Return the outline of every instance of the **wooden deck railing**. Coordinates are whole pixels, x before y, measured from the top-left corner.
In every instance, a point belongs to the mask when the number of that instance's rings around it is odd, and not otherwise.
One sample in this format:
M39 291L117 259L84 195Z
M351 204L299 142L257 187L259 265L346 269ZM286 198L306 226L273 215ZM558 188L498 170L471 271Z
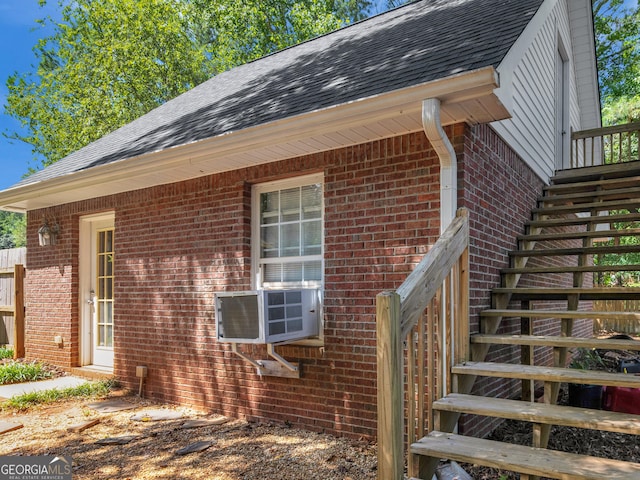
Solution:
M605 164L622 163L636 160L640 160L640 151L638 147L640 136L640 122L588 130L572 132L571 139L571 148L570 159L572 168Z
M469 296L468 212L461 208L451 224L400 287L394 292L382 292L376 297L377 319L378 460L378 480L402 480L406 452L409 478L417 475L418 463L407 447L433 429L432 403L450 390L449 365L468 360L469 336L468 312ZM405 436L405 414L407 419Z

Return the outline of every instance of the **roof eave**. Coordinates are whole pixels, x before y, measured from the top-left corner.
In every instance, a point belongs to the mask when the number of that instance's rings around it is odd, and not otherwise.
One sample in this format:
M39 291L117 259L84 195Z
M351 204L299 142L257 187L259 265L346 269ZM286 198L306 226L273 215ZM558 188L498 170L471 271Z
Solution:
M21 212L181 181L217 173L319 152L421 130L421 103L425 98L439 98L442 104L442 124L465 122L482 123L508 118L509 114L493 92L499 85L498 75L493 67L486 67L406 88L232 132L195 142L94 167L44 181L19 186L0 192L0 209Z

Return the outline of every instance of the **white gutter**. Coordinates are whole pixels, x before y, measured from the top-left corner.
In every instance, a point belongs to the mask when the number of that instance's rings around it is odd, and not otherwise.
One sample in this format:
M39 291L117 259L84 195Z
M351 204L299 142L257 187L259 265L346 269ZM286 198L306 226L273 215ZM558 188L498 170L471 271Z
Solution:
M457 208L457 161L454 149L442 127L441 123L440 114L441 104L439 99L435 98L431 98L423 101L422 106L422 117L423 127L426 135L437 154L440 161L440 229L441 233L445 231L455 216Z

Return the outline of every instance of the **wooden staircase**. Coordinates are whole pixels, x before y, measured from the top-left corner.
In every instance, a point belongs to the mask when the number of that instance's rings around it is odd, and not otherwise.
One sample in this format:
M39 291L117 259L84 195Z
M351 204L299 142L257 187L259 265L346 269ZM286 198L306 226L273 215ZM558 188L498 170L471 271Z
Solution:
M640 351L640 341L621 339L601 339L573 336L575 322L584 319L640 320L640 312L593 312L592 302L602 300L640 300L640 288L614 287L592 287L594 276L604 272L640 271L639 264L593 265L594 256L640 252L640 244L620 244L620 238L639 236L640 230L640 161L559 171L544 192L526 227L527 233L518 238L519 249L510 253L511 266L502 272L502 286L492 291L492 308L480 313L481 333L470 337L471 360L451 367L452 393L433 403L435 430L410 446L411 453L420 455L419 477L429 479L440 458L482 465L520 473L520 478L597 479L640 479L640 464L585 456L546 449L553 425L558 425L640 435L640 416L620 413L557 405L561 383L571 383L640 388L640 376L566 368L572 352L578 348ZM475 438L452 433L461 413L529 422L533 432L533 446L515 445ZM471 393L477 377L493 377L522 380L522 398L518 400L486 397ZM498 363L486 361L493 346L515 345L521 348L521 363ZM499 334L500 326L517 318L521 321L521 334ZM536 386L544 386L544 396L535 401ZM544 334L535 334L544 323ZM541 359L546 359L544 365L535 365Z

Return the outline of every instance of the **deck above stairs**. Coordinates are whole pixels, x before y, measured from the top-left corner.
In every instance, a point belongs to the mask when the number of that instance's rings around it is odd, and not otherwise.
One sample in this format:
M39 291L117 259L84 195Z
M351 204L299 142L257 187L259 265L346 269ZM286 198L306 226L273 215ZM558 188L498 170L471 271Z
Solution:
M453 392L433 403L435 430L410 445L411 452L420 456L419 478L429 479L439 459L449 459L519 472L522 478L595 479L640 479L640 464L555 451L546 449L553 425L640 435L640 416L557 405L561 385L571 383L640 388L640 376L628 374L566 368L574 349L588 349L640 351L640 341L616 338L610 339L587 338L572 335L577 320L612 319L631 322L640 320L640 312L614 311L593 311L593 302L608 300L640 300L640 289L624 287L593 287L592 278L603 272L640 271L639 264L601 264L602 255L640 253L640 242L622 240L639 237L640 228L640 160L622 164L583 168L558 172L539 200L524 234L518 237L518 249L510 253L511 265L502 272L503 284L492 291L492 308L480 313L482 333L470 337L470 361L453 366L450 370ZM530 422L533 434L533 446L516 445L453 434L453 428L462 414ZM492 377L522 380L523 398L518 400L492 398L470 394L477 377ZM521 365L485 361L491 349L500 345L510 345L521 348ZM521 318L521 334L499 334L503 320L513 322ZM543 403L535 402L534 385L543 386ZM553 365L535 365L537 358L553 358ZM536 324L545 321L545 334L536 334ZM546 333L551 322L555 322L555 334ZM547 349L550 355L536 355L540 349ZM560 277L564 279L561 286L555 287Z

